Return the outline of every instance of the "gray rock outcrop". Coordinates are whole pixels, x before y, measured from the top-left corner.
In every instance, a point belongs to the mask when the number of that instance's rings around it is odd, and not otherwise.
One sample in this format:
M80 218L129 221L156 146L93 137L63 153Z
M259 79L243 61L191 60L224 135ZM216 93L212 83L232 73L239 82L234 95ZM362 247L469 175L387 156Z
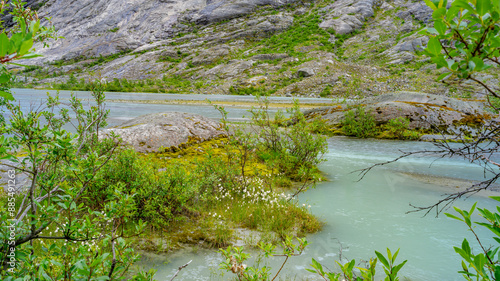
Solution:
M313 68L305 67L298 69L298 70L296 74L297 77L307 77L314 76L315 74L315 72Z
M408 9L401 11L400 11L396 13L396 17L397 16L403 19L409 19L413 18L416 20L421 21L425 23L428 23L432 18L432 9L426 5L423 1L414 2L410 2L403 5L402 6Z
M69 59L81 56L89 57L104 56L126 50L134 49L148 43L169 37L175 33L174 25L178 22L178 16L189 9L200 9L205 5L203 0L174 0L166 1L148 0L134 1L112 0L82 0L76 1L50 0L39 11L42 17L51 17L59 36L66 37L50 44L52 48L42 50L46 60Z
M184 16L190 21L200 24L205 24L227 20L243 16L254 12L258 7L267 5L280 6L295 2L298 0L207 0L206 6L198 12L192 13Z
M393 47L381 53L381 55L387 56L390 60L388 64L402 64L411 61L415 58L415 52L423 50L426 46L430 38L424 36L420 36L412 35L412 36L405 38L398 43Z
M386 124L389 120L401 117L407 118L410 122L409 129L417 129L434 130L438 129L447 133L454 134L465 131L471 132L471 131L492 119L494 115L484 110L484 102L474 101L466 101L437 95L415 92L393 92L370 98L366 98L359 101L359 104L363 106L374 118L377 124ZM336 106L310 110L305 113L308 118L312 118L319 117L334 127L340 126L345 117L345 114L349 108L345 104Z
M162 152L166 149L172 149L181 148L194 142L196 143L227 135L220 123L196 114L173 112L168 112L164 113L156 113L141 116L126 122L116 128L106 129L102 131L102 135L106 136L112 133L119 135L126 144L130 145L137 151L142 153L157 152Z
M279 6L294 2L295 0L216 0L211 1L199 0L143 0L139 1L119 0L82 0L76 1L50 0L41 7L39 12L41 17L51 17L51 21L60 36L65 38L50 43L51 47L43 50L41 45L36 46L45 57L37 59L39 62L63 59L67 60L79 57L96 57L100 55L104 56L128 50L133 50L140 47L169 38L181 32L190 31L189 27L181 22L186 21L201 24L206 24L240 17L255 11L258 7L268 5ZM269 28L273 29L273 23L268 23ZM32 0L37 6L39 1Z
M325 29L333 29L338 34L346 34L351 33L362 27L365 20L374 15L373 4L374 6L374 0L340 0L322 9L329 12L326 18L319 26Z

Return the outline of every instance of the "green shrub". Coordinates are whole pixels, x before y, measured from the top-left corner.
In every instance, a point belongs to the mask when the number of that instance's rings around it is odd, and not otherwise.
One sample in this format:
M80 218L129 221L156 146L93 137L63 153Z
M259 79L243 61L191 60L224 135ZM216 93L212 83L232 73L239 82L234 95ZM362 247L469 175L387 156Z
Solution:
M355 136L361 138L367 138L376 136L379 132L374 119L370 112L366 112L364 108L360 106L355 109L356 110L352 109L346 112L344 119L342 122L342 132L346 135L351 136Z
M135 215L136 219L142 219L151 222L152 226L163 228L169 225L171 221L182 219L182 215L190 212L191 203L198 191L198 186L194 180L192 175L188 173L186 169L177 165L168 165L161 174L157 172L159 167L140 156L134 150L124 150L117 153L113 159L102 170L91 185L85 195L88 205L98 209L112 198L114 191L110 186L121 185L124 192L134 196L136 211Z
M387 124L383 127L388 131L389 135L388 138L392 138L404 140L414 140L419 139L420 135L418 132L409 130L409 125L410 121L408 118L402 117L397 117L397 118L389 120Z
M251 110L252 115L251 118L256 134L247 136L246 139L253 138L252 144L261 158L276 165L280 171L295 180L303 180L311 178L315 169L316 165L322 161L322 156L326 151L327 147L326 140L324 136L312 134L315 129L317 124L307 122L301 111L297 100L292 108L286 111L291 117L287 120L282 112L278 111L272 118L268 111L268 99L260 100L261 104L260 108Z

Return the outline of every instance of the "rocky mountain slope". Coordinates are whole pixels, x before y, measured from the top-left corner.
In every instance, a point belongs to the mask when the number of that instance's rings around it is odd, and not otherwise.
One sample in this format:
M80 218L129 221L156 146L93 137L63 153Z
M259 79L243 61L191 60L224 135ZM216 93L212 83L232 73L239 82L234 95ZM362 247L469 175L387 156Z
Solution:
M48 49L38 48L44 56L35 62L36 66L19 69L19 79L24 86L49 87L64 89L84 89L89 80L98 79L108 82L106 90L225 94L265 94L294 96L365 97L398 90L420 91L457 97L470 97L483 94L479 88L445 85L434 80L439 71L419 52L428 39L418 33L419 29L428 24L431 13L422 0L223 0L143 0L127 1L81 0L75 1L49 0L38 10L42 16L52 17L52 22L63 38L51 43ZM498 73L494 70L481 78L492 86L498 87ZM36 0L33 5L41 5Z

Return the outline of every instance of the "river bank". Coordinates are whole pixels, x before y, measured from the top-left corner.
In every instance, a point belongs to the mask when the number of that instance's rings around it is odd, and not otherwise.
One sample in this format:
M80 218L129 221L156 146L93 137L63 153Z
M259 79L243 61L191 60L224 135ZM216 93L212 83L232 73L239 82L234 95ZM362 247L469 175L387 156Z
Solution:
M353 258L366 260L373 255L373 250L383 251L387 246L392 249L401 248L400 258L409 260L402 272L402 276L408 276L415 280L460 280L453 277L460 268L459 258L453 251L453 246L458 246L464 237L474 240L461 224L443 217L435 218L431 217L421 218L421 214L405 214L410 208L408 203L424 205L435 202L443 192L435 189L436 185L432 182L424 183L406 176L400 172L417 172L437 176L442 174L446 177L479 180L483 178L482 169L458 159L445 159L434 162L435 158L429 157L408 159L379 169L368 174L366 178L360 182L358 176L352 172L376 163L388 161L398 156L400 150L417 150L433 147L430 143L335 137L328 140L329 146L325 156L328 161L320 164L319 167L329 180L319 183L316 188L310 190L299 197L298 205L311 205L309 212L325 223L321 231L313 235L308 235L307 239L312 243L303 256L291 259L287 266L287 273L305 279L311 277L304 270L314 258L332 266L335 260L340 260L340 252L342 248L343 258ZM186 248L192 255L182 252L167 265L163 264L167 258L163 254L157 259L151 259L143 261L144 269L155 267L158 271L157 279L165 279L190 259L197 261L192 263L187 271L179 276L179 280L209 280L211 272L218 271L207 265L217 264L217 254L211 251L207 252L198 246ZM107 103L115 120L128 120L133 118L137 104ZM218 118L220 114L211 107L177 105L171 108L178 111L185 108ZM495 204L486 198L474 197L473 201L456 201L458 207L467 208L476 200L481 207L494 208ZM162 111L169 105L144 105L143 112ZM241 118L236 111L229 111L235 119ZM479 233L489 242L487 233ZM271 266L275 268L279 263L278 259ZM197 172L187 168L191 175ZM156 195L160 189L153 189ZM158 252L160 248L151 248Z
M464 237L473 242L474 236L466 230L466 226L443 215L436 218L432 214L422 218L423 213L405 214L411 210L410 203L419 206L431 204L442 198L442 194L452 191L453 187L440 187L437 182L453 184L452 179L466 187L468 179L479 180L483 178L482 168L458 159L441 159L437 161L432 157L415 157L396 163L381 167L369 173L360 182L358 174L353 172L371 165L393 159L399 155L399 150L407 151L432 148L432 144L423 142L397 141L333 137L328 140L329 150L325 155L326 161L320 165L320 169L328 179L299 197L299 204L311 205L311 213L323 220L325 224L320 232L306 236L310 244L302 256L291 258L286 266L285 278L292 280L317 280L316 276L305 271L313 257L332 270L336 270L335 260L344 261L348 259L367 260L374 255L373 250L383 251L388 247L394 251L400 247L400 260L409 260L400 274L413 280L461 280L460 275L456 273L460 268L460 258L453 250L453 246L459 246ZM222 259L219 254L193 246L168 256L146 255L139 265L143 268L154 268L158 270L157 276L162 279L172 276L179 266L193 259L193 263L176 277L180 280L230 280L230 274L221 277L217 268ZM496 202L482 196L474 196L466 200L455 201L454 206L467 209L477 200L478 207L495 208ZM275 269L282 263L282 259L276 258L261 262ZM488 243L495 243L487 232L478 229L480 237ZM434 180L426 183L412 174L426 175ZM247 248L253 256L259 253Z

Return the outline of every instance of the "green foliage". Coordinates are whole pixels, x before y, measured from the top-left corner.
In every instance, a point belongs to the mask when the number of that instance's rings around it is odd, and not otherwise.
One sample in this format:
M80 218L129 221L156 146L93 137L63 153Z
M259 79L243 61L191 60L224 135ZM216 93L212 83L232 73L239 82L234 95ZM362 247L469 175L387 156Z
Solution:
M190 80L174 75L172 76L165 76L161 79L128 80L127 78L119 79L115 78L110 81L101 81L100 84L104 91L115 92L136 92L169 93L186 92L193 88ZM96 82L94 81L87 81L82 78L79 80L71 73L68 80L63 83L56 83L52 84L52 89L63 90L77 90L88 91L92 89Z
M121 186L126 194L134 194L134 203L136 210L133 216L136 220L142 219L149 222L154 226L160 228L165 228L171 222L188 210L188 206L187 202L193 199L196 190L196 186L192 184L192 177L186 173L186 170L174 165L167 166L165 172L160 174L157 171L159 167L149 164L147 159L140 157L137 153L132 150L123 150L115 154L108 164L97 174L95 179L83 195L86 199L86 204L95 208L100 208L112 198L113 190L108 186Z
M333 50L334 45L328 41L330 34L318 26L321 21L318 15L312 14L307 14L303 16L296 16L292 27L281 33L274 35L267 39L263 40L260 44L266 47L262 52L275 53L288 53L288 54L300 57L304 55L297 49L303 46L307 46L321 44L320 49L327 51Z
M355 109L351 109L345 113L344 119L342 122L342 132L346 135L350 136L354 136L362 138L367 138L376 136L379 132L374 119L370 112L365 111L364 107L359 106Z
M331 85L327 85L320 93L320 97L326 97L330 95L331 95L332 91L332 87Z
M385 124L384 129L388 131L389 135L388 137L403 140L417 140L420 136L419 132L409 130L409 125L410 121L408 118L402 117L397 117L397 118L389 120L387 124Z
M327 151L326 138L322 136L310 134L315 128L316 124L308 123L300 109L298 101L295 101L294 106L286 111L290 116L287 121L282 111L279 111L271 118L268 108L269 101L266 99L260 99L261 107L250 111L252 115L251 119L256 128L256 132L253 143L260 156L271 162L275 163L279 170L289 176L296 180L302 181L313 177L315 166L321 162L321 156ZM279 127L287 125L288 121L291 124L285 129Z
M9 3L12 9L12 14L15 25L10 30L6 30L1 26L0 41L0 99L13 100L13 96L9 91L9 87L13 80L13 76L6 68L5 64L14 64L14 60L34 58L40 56L34 53L33 46L34 42L42 42L48 38L53 38L55 33L53 27L46 27L40 24L40 20L36 12L24 9L24 3L19 0L14 0ZM7 5L2 4L0 8L0 14L3 14Z
M239 87L231 86L229 89L229 93L235 95L245 95L264 96L269 96L274 92L272 91L268 91L263 87L256 87L252 86L248 87Z
M399 252L399 248L393 255L389 249L387 249L387 259L379 252L375 251L375 253L380 262L381 262L386 275L385 281L395 281L399 280L398 276L397 276L402 267L406 264L406 260L399 264L395 264L395 261Z
M0 195L0 239L1 243L0 272L5 280L106 280L123 278L129 268L138 258L123 237L131 237L142 231L144 223L138 220L133 230L124 229L136 212L132 194L123 193L121 184L110 186L112 192L107 201L98 209L93 209L83 203L82 196L95 179L97 174L109 161L117 145L113 140L98 138L98 130L105 125L108 112L104 107L104 94L98 83L91 89L95 103L86 110L80 100L72 96L67 106L63 106L57 97L49 97L44 105L25 113L21 106L4 101L13 99L8 90L12 77L4 65L18 59L28 59L38 56L32 52L33 43L54 36L53 28L42 27L36 13L24 8L24 2L15 0L10 3L13 8L12 14L16 25L9 31L2 30L0 37L0 76L2 103L11 114L8 122L2 118L0 122L0 158L9 170L10 183L7 194ZM28 183L24 189L15 190L16 178L20 173L26 174ZM132 278L136 280L151 280L152 272ZM62 127L72 124L77 134L70 133Z
M316 273L326 280L333 281L339 281L343 280L348 281L374 281L375 279L376 267L379 260L385 272L385 281L395 281L399 280L398 273L406 263L406 260L399 264L395 263L399 250L399 248L393 255L388 248L387 251L387 258L379 252L375 251L377 258L370 260L367 268L356 266L355 259L342 265L339 261L335 261L341 272L339 273L325 271L324 266L313 258L311 265L312 269L307 269L309 272ZM356 271L359 271L360 275L356 274Z
M1 218L0 237L3 246L1 261L12 261L8 254L15 251L14 266L3 262L2 270L14 278L28 276L38 280L88 279L99 280L122 277L138 258L123 237L135 235L143 230L144 222L135 220L136 227L131 230L123 228L131 222L137 210L134 204L134 194L125 193L123 184L109 185L110 193L107 201L98 208L92 208L84 203L83 196L96 179L100 170L108 164L117 145L114 140L99 139L97 133L102 126L106 126L105 120L108 113L104 108L104 93L99 89L94 89L93 96L96 104L85 110L81 101L73 96L68 107L64 107L56 97L49 97L44 111L31 111L25 114L19 105L9 104L5 105L12 115L9 122L2 122L0 128L3 135L0 139L0 159L9 159L11 164L5 164L16 173L23 172L28 174L29 183L27 189L18 194L11 190L8 196L2 196L1 200L5 202L8 198L15 198L17 212L9 212L3 203L0 214ZM76 134L68 133L62 128L70 122L75 126ZM11 222L16 226L15 237L11 237L7 227Z
M238 280L259 281L275 280L278 276L290 257L301 255L308 243L305 239L297 238L298 244L294 244L291 237L287 236L280 244L282 251L279 255L276 251L276 245L260 243L259 247L262 251L262 255L267 258L269 257L280 256L285 258L285 259L280 268L274 276L271 272L272 269L266 266L260 267L247 266L245 263L251 256L243 251L243 248L235 247L229 247L225 250L221 248L219 252L227 261L220 263L220 269L223 270L230 271L238 277Z
M424 52L440 68L444 67L447 71L439 76L439 80L454 76L460 79L470 79L480 84L487 89L490 94L498 97L497 93L479 80L474 74L490 68L492 64L499 64L500 50L500 3L496 0L461 0L451 2L447 9L447 1L426 0L426 4L433 9L432 17L434 21L434 27L424 28L423 33L431 37Z
M459 271L466 280L500 280L500 256L498 256L500 248L500 207L497 206L495 212L485 209L478 208L479 214L485 220L479 221L474 221L473 217L476 207L475 203L469 211L454 207L459 216L447 213L446 216L464 222L468 228L474 235L480 247L480 253L474 253L467 238L463 240L461 247L454 247L455 251L462 257L462 271ZM497 243L494 247L485 247L483 243L476 234L475 225L483 227L491 231L494 239ZM500 202L500 197L490 197L493 199Z

